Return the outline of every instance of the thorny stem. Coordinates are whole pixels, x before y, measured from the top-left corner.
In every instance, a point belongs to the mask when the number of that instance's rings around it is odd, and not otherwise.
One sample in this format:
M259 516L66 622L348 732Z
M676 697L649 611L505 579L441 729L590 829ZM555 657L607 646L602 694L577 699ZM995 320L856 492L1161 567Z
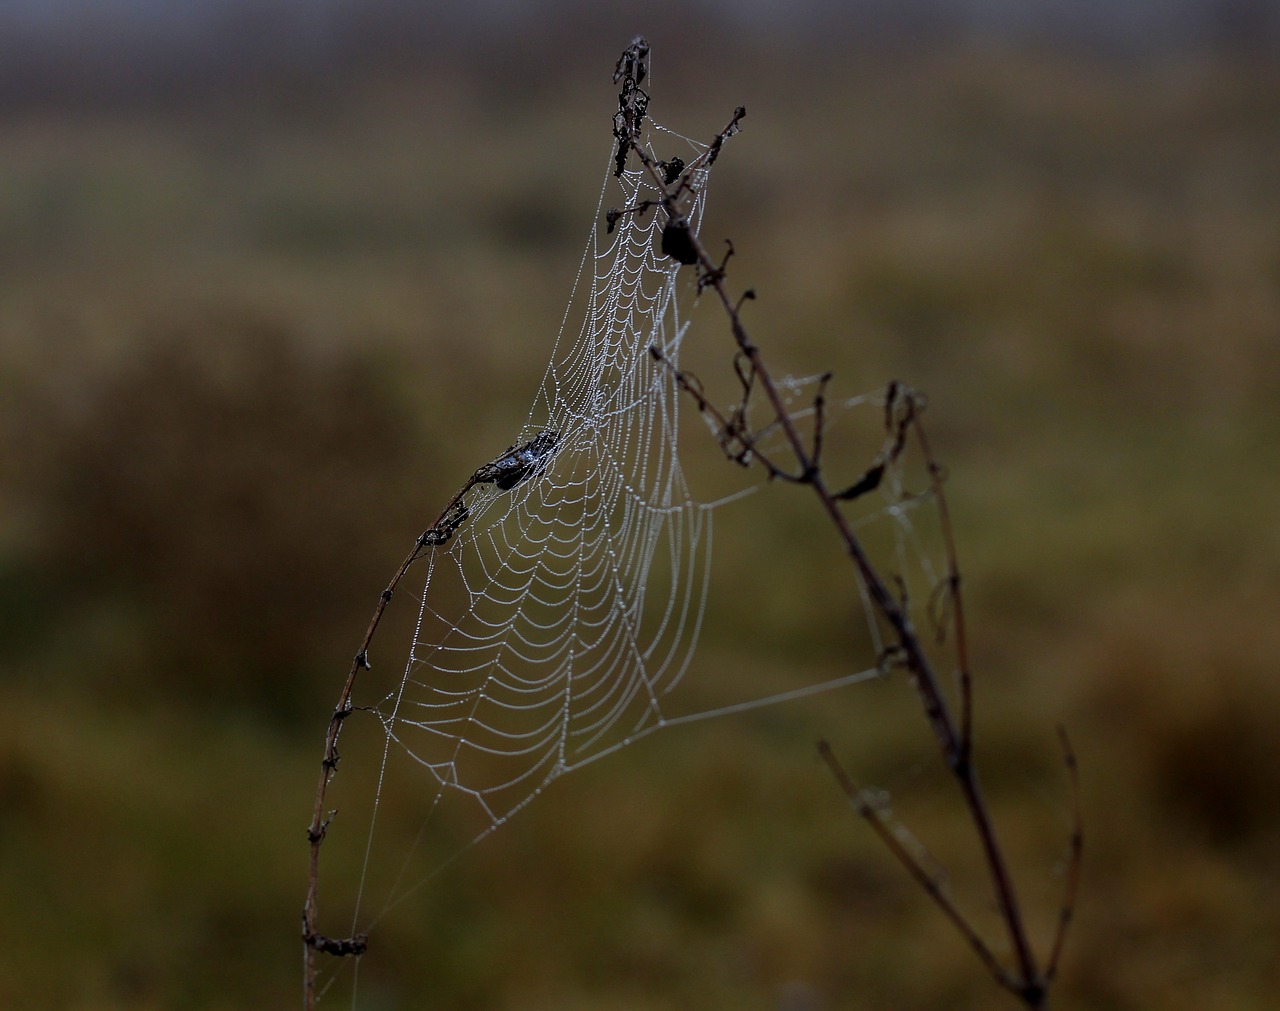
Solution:
M697 236L686 225L676 202L689 185L693 170L713 162L726 138L736 132L746 110L740 107L709 148L688 166L673 189L659 163L640 140L639 128L643 115L628 118L627 148L634 152L662 196L656 201L666 217L666 229L679 228L679 241L670 243L664 233L663 251L698 268L698 289L713 288L724 309L739 353L747 361L746 371L763 392L796 460L802 483L808 484L831 521L876 609L893 631L899 653L909 671L947 765L959 785L967 811L977 833L1017 967L1016 977L1003 970L989 949L908 852L894 839L889 845L954 922L998 980L1032 1008L1045 1007L1051 971L1042 972L1030 944L1012 878L971 757L971 683L960 598L960 580L950 519L942 492L943 477L920 423L913 426L928 465L934 493L938 501L948 558L948 591L954 611L961 708L959 723L952 714L942 685L923 647L907 611L872 564L825 479L817 455L821 447L816 438L812 455L746 328L725 283L724 264L716 265ZM1078 815L1067 901L1049 965L1055 971L1074 900L1081 844ZM868 806L846 776L836 776L865 816ZM893 836L875 816L868 818L883 838ZM772 475L780 473L773 464L765 463ZM684 389L692 388L678 369ZM1070 768L1074 785L1075 765L1071 755ZM830 758L833 772L840 767ZM707 403L698 391L699 404Z

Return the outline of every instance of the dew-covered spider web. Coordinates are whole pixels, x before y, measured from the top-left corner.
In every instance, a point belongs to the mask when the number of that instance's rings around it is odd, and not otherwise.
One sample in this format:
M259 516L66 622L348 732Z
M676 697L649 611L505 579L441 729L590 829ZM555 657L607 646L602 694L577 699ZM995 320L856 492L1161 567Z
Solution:
M719 699L708 707L705 693L686 698L707 604L717 514L760 486L764 474L718 459L737 487L708 498L697 494L682 466L682 440L694 437L713 448L718 433L698 421L698 406L677 383L676 372L694 332L686 312L699 298L697 270L662 252L663 213L655 207L659 183L633 159L618 174L613 149L594 222L563 323L526 420L506 453L475 462L476 471L435 523L396 594L412 597L417 617L377 639L343 728L341 780L352 779L343 821L368 804L368 833L346 853L325 856L361 882L348 907L353 935L375 929L393 910L430 902L428 886L450 862L518 814L558 778L670 726L721 717L877 676L885 637L864 601L867 651L863 666L824 680ZM711 167L699 164L708 146L646 120L645 141L654 159L694 166L681 208L696 236L706 207ZM903 567L937 581L908 518L913 499L889 473L866 520L888 520ZM812 398L823 379L815 377L783 382L797 420L813 419ZM866 405L872 422L883 410L883 394L828 405L828 420L838 409ZM720 331L698 335L723 345L722 362L733 357L722 315ZM759 426L762 442L770 438L767 417Z

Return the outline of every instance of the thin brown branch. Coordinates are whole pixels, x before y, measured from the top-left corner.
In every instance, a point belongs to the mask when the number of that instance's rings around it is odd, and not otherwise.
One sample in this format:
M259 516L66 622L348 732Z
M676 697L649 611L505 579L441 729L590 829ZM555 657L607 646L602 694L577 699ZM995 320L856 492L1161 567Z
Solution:
M795 483L804 483L805 475L788 472L774 462L770 455L760 449L755 435L745 424L745 407L741 404L734 408L731 417L727 417L707 397L700 381L691 373L678 369L659 347L651 345L650 356L670 370L677 387L693 399L702 413L711 419L721 448L727 459L745 468L757 463L768 472L770 478Z
M513 445L489 463L478 468L441 511L435 522L418 537L413 548L400 564L387 587L381 593L329 721L311 818L307 833L310 849L307 891L302 916L302 937L304 945L304 1005L307 1011L313 1011L316 999L316 952L342 957L362 955L367 948L367 936L360 934L346 938L332 938L315 931L319 910L319 861L321 848L337 811L325 812L326 793L340 762L338 743L345 720L353 712L351 697L359 672L370 669L369 650L387 607L409 567L428 549L446 544L469 517L465 496L478 484L492 484L503 491L511 489L545 467L557 448L559 434L545 429L523 445Z
M1069 928L1073 920L1078 896L1083 858L1084 836L1077 760L1065 728L1060 726L1058 732L1069 782L1072 808L1072 825L1063 901L1059 914L1057 928L1044 974L1046 983L1052 982L1057 973Z
M913 428L927 467L938 512L940 526L947 562L946 588L953 617L954 645L960 694L960 739L963 762L971 761L972 741L972 676L968 653L967 633L963 603L961 577L953 525L945 489L945 475L942 467L934 455L922 420L917 416Z
M319 863L321 847L337 811L325 812L327 790L340 762L338 743L345 720L352 712L351 697L359 671L369 669L368 651L387 607L404 575L423 550L461 501L466 488L455 496L434 525L422 534L396 571L387 587L380 595L329 722L311 819L307 832L310 848L308 884L302 917L302 937L304 944L304 1008L313 1011L316 999L316 952L321 951L336 956L361 955L367 946L367 939L360 935L351 938L333 939L317 933L315 929L319 911Z
M814 413L814 426L812 436L812 446L809 459L809 469L806 473L806 478L812 477L821 465L823 442L825 431L825 413L826 391L833 375L829 370L820 377L818 389L814 397L813 405Z
M757 348L743 323L739 309L744 300L733 301L727 289L724 266L713 261L676 206L676 197L701 159L708 164L718 156L724 141L737 130L746 110L740 107L709 148L687 168L680 187L669 192L659 159L647 150L637 131L626 138L627 153L633 150L659 193L668 228L679 227L679 243L663 240L663 249L682 263L697 265L699 289L711 287L724 307L739 355L745 360L750 382L747 392L759 385L803 475L835 529L873 606L893 631L897 655L908 670L947 765L959 785L970 820L977 834L1018 971L1000 977L1030 1008L1044 1007L1045 983L1029 941L1009 868L972 760L970 675L959 595L960 583L949 514L942 499L944 538L948 544L948 573L956 611L961 700L960 722L952 715L945 691L913 625L905 603L896 598L871 561L840 507L843 494L832 492L802 436ZM922 436L922 442L935 495L941 490L942 473ZM918 406L910 399L895 437L899 448ZM885 408L892 418L893 396ZM624 163L620 138L619 167Z
M828 766L841 789L848 798L857 814L865 820L883 843L942 911L967 942L995 979L1005 988L1015 988L1016 984L984 941L943 889L935 875L929 873L895 834L886 822L877 805L870 800L865 791L856 784L835 756L828 742L823 740L818 743L818 754Z

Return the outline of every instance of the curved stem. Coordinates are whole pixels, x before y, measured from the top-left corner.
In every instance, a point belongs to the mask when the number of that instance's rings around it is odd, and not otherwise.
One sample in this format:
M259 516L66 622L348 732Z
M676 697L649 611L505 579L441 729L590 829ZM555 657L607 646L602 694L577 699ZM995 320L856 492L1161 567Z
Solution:
M422 554L425 548L446 542L457 527L458 509L468 491L477 483L477 474L453 497L432 526L419 536L413 548L400 564L388 585L380 595L359 648L353 659L328 725L311 820L307 832L310 848L308 883L302 916L302 938L304 946L304 1006L307 1011L314 1011L316 996L316 953L320 951L337 956L362 955L368 939L362 934L346 938L332 938L315 932L318 915L320 850L335 812L325 813L327 789L335 774L340 760L338 744L344 722L352 712L351 695L361 670L369 669L369 648L392 596L409 568Z

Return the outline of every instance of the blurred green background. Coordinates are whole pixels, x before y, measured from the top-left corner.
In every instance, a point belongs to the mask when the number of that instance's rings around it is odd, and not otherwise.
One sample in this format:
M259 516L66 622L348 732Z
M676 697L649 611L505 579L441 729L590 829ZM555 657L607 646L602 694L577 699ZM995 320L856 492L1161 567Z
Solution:
M1060 4L1007 26L996 4L801 5L784 17L764 5L479 5L469 16L391 3L278 3L125 6L110 15L73 3L0 9L9 46L0 82L0 668L8 711L0 751L0 1005L16 1008L232 1008L296 1006L309 811L327 717L374 600L412 540L473 468L509 443L525 416L564 311L610 150L613 60L637 30L654 42L653 115L681 132L709 139L739 103L749 116L718 166L703 238L735 241L731 281L758 291L747 321L779 373L833 370L841 393L869 392L898 377L927 392L932 439L949 470L978 683L979 756L1042 947L1056 918L1070 812L1053 726L1068 726L1081 762L1088 848L1080 903L1055 1002L1061 1008L1265 1008L1280 986L1280 760L1277 604L1280 600L1280 81L1275 10L1261 3L1143 4L1125 21ZM889 680L814 702L672 731L570 777L421 893L413 919L362 977L362 1006L394 1008L976 1008L1013 1006L843 802L812 748L825 735L857 777L892 790L897 814L951 866L956 893L989 925L971 844L908 686ZM751 525L720 535L711 611L693 678L766 686L804 683L871 663L846 648L853 592L837 552L801 495L775 489ZM696 339L728 344L727 331L708 314Z

